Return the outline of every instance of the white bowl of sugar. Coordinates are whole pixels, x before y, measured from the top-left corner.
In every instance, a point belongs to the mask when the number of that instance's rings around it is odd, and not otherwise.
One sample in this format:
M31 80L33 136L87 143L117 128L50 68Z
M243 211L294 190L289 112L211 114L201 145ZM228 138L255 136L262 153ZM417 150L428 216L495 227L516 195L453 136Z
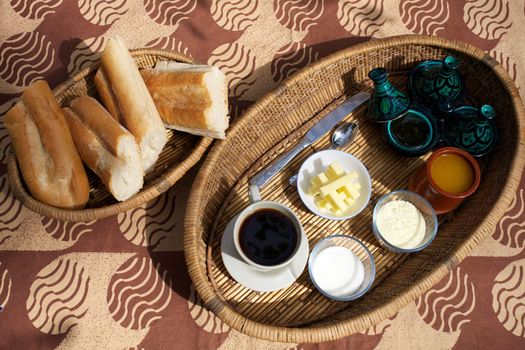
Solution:
M308 267L310 278L315 286L322 294L331 299L339 301L348 301L356 299L362 296L370 289L375 277L375 264L373 256L363 243L355 237L343 235L332 235L321 240L316 244L309 257Z

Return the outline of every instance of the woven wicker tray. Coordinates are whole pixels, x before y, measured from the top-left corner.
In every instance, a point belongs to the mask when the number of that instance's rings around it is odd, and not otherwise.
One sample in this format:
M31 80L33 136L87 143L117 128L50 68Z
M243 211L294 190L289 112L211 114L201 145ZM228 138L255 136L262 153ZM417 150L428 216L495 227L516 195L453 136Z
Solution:
M390 316L435 284L466 256L481 240L491 233L498 220L507 208L517 188L525 161L523 150L525 121L525 112L514 84L502 67L488 55L469 44L424 36L401 36L364 43L342 51L315 63L292 77L256 103L232 128L227 140L213 146L194 183L186 215L184 245L189 273L206 306L232 327L249 335L275 341L298 342L316 342L336 339L360 331ZM360 123L360 133L355 142L344 150L357 156L368 168L373 181L373 194L368 207L356 218L342 222L326 220L311 213L303 206L295 189L288 184L288 179L309 155L328 144L328 135L302 153L262 190L262 198L289 205L299 217L307 234L311 249L319 239L335 233L351 234L363 240L374 255L377 273L373 288L361 299L351 302L332 302L316 291L305 271L293 285L280 291L265 293L254 292L237 283L226 271L220 255L220 244L223 230L228 221L248 204L247 180L275 158L294 145L311 126L350 95L368 89L367 72L374 67L385 66L392 74L392 83L405 88L408 71L423 59L441 59L448 53L459 58L468 89L475 100L491 104L496 108L500 140L494 156L484 161L481 185L477 193L452 214L440 218L440 229L434 242L422 252L410 255L393 254L380 247L373 237L371 226L372 209L379 196L392 190L406 188L409 176L424 162L425 157L413 159L402 157L389 148L382 139L380 128L366 120L366 107L362 107L347 118Z
M138 194L125 201L117 202L106 188L99 178L87 168L90 187L90 197L86 208L82 210L67 210L54 207L41 202L33 198L27 190L20 173L14 152L10 152L8 159L8 178L14 196L30 209L43 215L58 219L70 221L84 221L103 218L137 207L155 198L170 188L194 165L198 162L212 142L211 138L201 137L171 130L166 130L168 141L155 165L155 169L146 175L144 182L144 186ZM97 63L79 72L65 82L56 87L53 92L61 106L67 106L72 99L79 96L86 95L93 96L99 100L94 83L94 76L99 66ZM146 49L130 50L138 68L146 68L153 67L157 61L176 61L190 63L196 63L193 59L178 53L166 50Z

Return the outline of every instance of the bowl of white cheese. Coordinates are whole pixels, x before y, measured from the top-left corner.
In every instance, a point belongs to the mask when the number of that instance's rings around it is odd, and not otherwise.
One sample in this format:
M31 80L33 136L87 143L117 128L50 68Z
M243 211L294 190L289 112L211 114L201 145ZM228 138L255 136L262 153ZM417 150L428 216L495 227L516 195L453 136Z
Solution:
M436 214L430 203L424 198L418 194L410 191L402 190L398 190L387 194L381 197L376 204L373 213L373 219L372 223L374 235L381 245L392 252L399 253L411 253L419 251L427 247L434 240L438 227L438 223Z
M308 267L310 278L317 289L325 296L331 299L339 301L348 301L357 299L366 293L370 288L375 278L375 264L374 257L365 245L358 239L352 236L340 235L333 235L320 240L313 249L310 255L308 263Z

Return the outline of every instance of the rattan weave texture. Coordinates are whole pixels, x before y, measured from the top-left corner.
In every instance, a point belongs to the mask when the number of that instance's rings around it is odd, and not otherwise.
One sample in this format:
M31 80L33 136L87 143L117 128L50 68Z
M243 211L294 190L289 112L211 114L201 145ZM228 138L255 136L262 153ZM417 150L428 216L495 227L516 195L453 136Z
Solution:
M186 213L184 244L186 260L190 275L206 306L230 326L251 336L281 342L317 342L337 339L364 329L388 317L430 288L471 252L475 246L492 232L495 225L509 205L517 187L524 167L525 112L516 87L504 69L492 57L467 43L419 35L408 35L371 41L348 48L314 63L291 77L254 104L232 127L226 140L216 143L208 155L195 180ZM288 184L288 177L298 169L302 161L316 150L328 145L328 135L299 155L287 169L273 179L262 191L262 198L280 202L291 207L300 218L312 248L319 239L334 233L352 234L363 240L374 255L377 266L377 277L371 291L360 300L346 303L329 301L316 291L305 272L291 287L273 293L256 293L238 284L226 271L220 255L220 242L226 223L248 203L247 180L279 155L294 145L315 122L355 92L371 88L366 73L374 67L384 66L391 72L392 83L405 88L408 71L424 59L442 59L447 53L458 57L472 100L492 104L496 109L500 141L495 151L483 163L482 181L479 190L455 212L440 219L441 224L436 240L422 252L410 255L397 255L382 249L372 237L371 216L374 202L384 193L406 187L409 176L423 163L425 158L408 159L398 155L382 142L380 128L366 121L364 106L347 118L360 122L360 134L354 143L345 149L360 158L368 168L373 180L373 194L369 206L357 217L349 221L335 222L314 216L301 203L295 189Z

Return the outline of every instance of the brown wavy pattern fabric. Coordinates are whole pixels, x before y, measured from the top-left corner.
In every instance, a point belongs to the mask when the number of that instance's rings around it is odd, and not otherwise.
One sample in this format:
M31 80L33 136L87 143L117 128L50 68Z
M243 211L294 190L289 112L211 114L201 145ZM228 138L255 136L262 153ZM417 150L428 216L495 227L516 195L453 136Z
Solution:
M186 272L181 240L185 206L195 171L191 172L167 193L143 206L104 220L82 223L60 222L29 211L13 198L7 183L5 157L10 142L0 121L0 348L43 349L123 349L343 349L525 349L525 184L521 184L510 207L489 238L437 285L393 316L368 329L337 341L320 344L283 344L253 339L231 329L203 306ZM414 33L437 35L469 42L483 49L500 62L522 91L525 86L525 5L523 1L503 0L207 0L137 0L8 0L0 2L0 114L4 114L25 86L43 77L53 86L96 61L110 36L118 33L132 47L154 47L179 51L223 70L229 81L230 110L236 118L258 98L304 66L342 48L377 37Z

